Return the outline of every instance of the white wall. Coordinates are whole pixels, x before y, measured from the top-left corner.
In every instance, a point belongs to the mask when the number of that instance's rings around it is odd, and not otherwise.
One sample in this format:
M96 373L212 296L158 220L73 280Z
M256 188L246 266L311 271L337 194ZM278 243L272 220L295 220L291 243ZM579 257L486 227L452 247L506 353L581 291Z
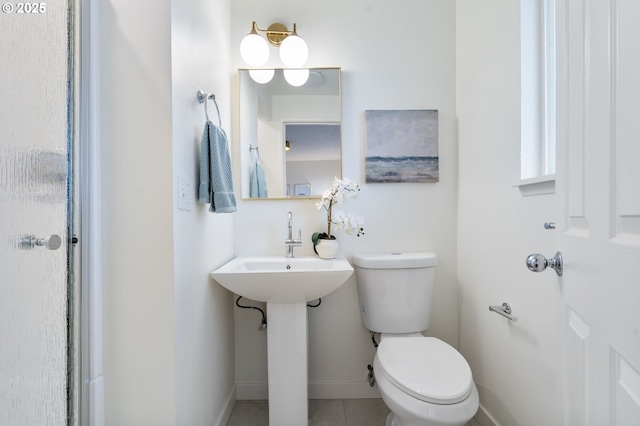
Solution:
M290 27L296 21L298 33L307 41L310 51L308 66L340 66L343 74L343 175L360 182L362 195L347 207L366 218L365 235L359 238L339 234L341 246L340 254L349 257L355 253L429 250L437 253L440 260L434 292L432 327L428 333L458 346L458 287L456 279L456 238L457 156L455 118L455 3L449 0L404 0L401 7L385 0L327 1L319 3L282 0L274 4L256 0L234 0L231 9L231 55L233 68L244 67L238 52L239 41L249 32L254 19L262 29L274 22L282 22ZM372 362L374 354L369 335L362 325L359 315L355 278L351 278L341 289L324 299L320 308L309 310L310 365L310 398L364 397L377 394L377 389L370 390L365 381L367 364ZM440 182L435 184L364 184L364 111L368 109L438 109L440 113ZM324 213L315 209L313 200L270 201L249 200L240 201L234 229L235 255L284 255L288 211L293 211L294 231L302 229L304 245L295 249L296 255L313 255L310 234L323 230ZM266 334L258 331L259 315L256 311L235 309L236 371L239 398L266 397ZM281 66L276 50L272 48L270 66Z
M171 42L172 62L173 185L174 194L178 194L178 175L185 177L192 183L193 211L177 210L177 196L173 196L174 282L174 306L177 425L224 425L235 400L233 325L233 301L231 295L210 278L209 273L233 257L233 214L215 214L208 211L208 205L195 203L199 182L199 163L200 145L205 119L204 106L198 103L195 95L198 90L215 94L222 118L222 126L230 135L231 97L231 80L229 48L230 7L228 0L172 0ZM209 100L208 111L210 119L217 124L217 114L214 103Z
M103 270L105 416L107 425L203 425L220 424L232 403L234 389L231 296L209 280L208 273L231 257L233 252L232 215L212 215L206 206L196 204L197 172L200 139L204 122L202 106L196 102L197 89L216 93L226 127L230 118L229 0L176 2L170 0L134 2L110 0L96 2L100 16L101 135ZM176 183L178 173L192 180L194 208L190 211L176 210Z
M170 42L170 1L137 3L135 8L127 1L113 0L100 3L101 47L101 143L102 153L103 280L105 410L106 424L115 425L152 423L158 425L173 425L176 419L175 366L173 320L173 261L172 220L171 97L170 50L166 48ZM147 22L142 29L139 22Z
M543 278L528 271L525 265L525 257L534 251L553 256L555 232L542 229L544 222L556 220L553 195L523 198L518 188L514 188L520 177L520 141L519 114L520 91L519 2L511 0L458 0L456 8L457 68L457 101L459 136L458 273L462 289L460 309L460 349L471 365L483 409L501 425L554 425L554 401L559 395L555 388L555 335L554 324L556 289L544 283ZM500 305L509 302L519 322L513 323L487 310L489 305Z

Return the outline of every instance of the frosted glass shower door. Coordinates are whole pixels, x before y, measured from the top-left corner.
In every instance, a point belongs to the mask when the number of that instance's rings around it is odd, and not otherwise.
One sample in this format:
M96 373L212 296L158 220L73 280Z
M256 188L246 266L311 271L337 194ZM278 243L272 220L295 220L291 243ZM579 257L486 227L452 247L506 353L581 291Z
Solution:
M0 16L0 425L21 426L48 425L66 425L72 411L68 407L68 378L73 376L73 369L68 361L68 324L74 319L68 307L69 289L72 278L70 271L69 218L72 214L70 167L72 128L70 90L69 42L70 22L67 1L41 3L4 3Z

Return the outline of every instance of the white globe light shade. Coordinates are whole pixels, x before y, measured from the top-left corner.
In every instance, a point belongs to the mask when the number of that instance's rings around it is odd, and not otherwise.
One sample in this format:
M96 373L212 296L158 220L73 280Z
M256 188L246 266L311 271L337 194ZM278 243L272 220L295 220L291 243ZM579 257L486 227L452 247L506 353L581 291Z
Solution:
M240 54L244 61L251 67L259 67L263 65L267 62L269 55L269 47L265 39L257 34L249 34L244 37L240 45Z
M309 51L306 43L303 39L296 35L288 35L283 41L279 49L281 61L288 67L299 67L304 65L308 58Z
M248 71L252 79L257 83L261 84L265 84L271 81L276 71L272 69L258 70L253 69Z
M283 72L285 80L292 86L297 87L304 85L307 81L309 77L309 69L284 69Z

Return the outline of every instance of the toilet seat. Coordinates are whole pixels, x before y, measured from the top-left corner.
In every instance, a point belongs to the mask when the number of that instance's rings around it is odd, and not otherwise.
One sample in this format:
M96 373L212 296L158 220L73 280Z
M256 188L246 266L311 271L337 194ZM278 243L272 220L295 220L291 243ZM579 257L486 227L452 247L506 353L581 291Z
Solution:
M468 364L459 352L446 343L438 339L430 337L388 337L380 342L376 356L383 373L393 384L406 393L422 401L437 404L454 404L466 399L471 392L473 385L473 380L471 370Z

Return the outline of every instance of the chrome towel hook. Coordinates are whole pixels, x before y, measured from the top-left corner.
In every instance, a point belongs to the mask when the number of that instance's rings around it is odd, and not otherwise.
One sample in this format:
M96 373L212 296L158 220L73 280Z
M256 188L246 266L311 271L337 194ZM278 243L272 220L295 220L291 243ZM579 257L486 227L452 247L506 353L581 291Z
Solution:
M207 122L208 121L210 121L208 114L207 105L207 100L212 99L216 108L219 121L219 125L221 128L221 117L218 105L217 104L215 94L211 94L205 93L201 90L197 91L197 96L199 103L204 103L205 114Z

